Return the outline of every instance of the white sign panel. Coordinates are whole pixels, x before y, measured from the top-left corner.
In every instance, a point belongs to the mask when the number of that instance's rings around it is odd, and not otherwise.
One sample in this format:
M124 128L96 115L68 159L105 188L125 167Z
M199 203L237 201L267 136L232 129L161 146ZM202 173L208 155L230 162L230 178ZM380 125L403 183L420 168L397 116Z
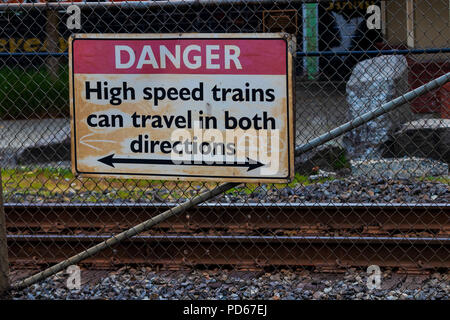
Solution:
M71 117L72 121L72 168L75 174L91 176L131 177L149 179L233 181L238 182L285 182L293 177L294 128L293 119L292 61L293 40L280 34L168 34L158 35L136 34L79 34L70 40Z

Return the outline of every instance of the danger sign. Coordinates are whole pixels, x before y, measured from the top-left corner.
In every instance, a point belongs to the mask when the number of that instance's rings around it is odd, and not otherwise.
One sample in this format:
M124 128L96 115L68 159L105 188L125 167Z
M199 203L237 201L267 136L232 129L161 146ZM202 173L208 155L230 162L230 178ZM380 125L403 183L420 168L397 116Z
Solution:
M158 35L136 34L113 35L101 34L79 34L69 40L72 138L72 169L74 173L89 176L111 176L181 180L204 180L244 182L284 182L291 179L294 173L293 160L294 142L292 71L292 51L295 47L293 40L281 34L168 34Z

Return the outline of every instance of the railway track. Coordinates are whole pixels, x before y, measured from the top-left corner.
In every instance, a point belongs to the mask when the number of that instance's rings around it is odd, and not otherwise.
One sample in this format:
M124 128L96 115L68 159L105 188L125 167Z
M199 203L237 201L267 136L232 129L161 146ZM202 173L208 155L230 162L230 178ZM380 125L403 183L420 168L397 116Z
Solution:
M407 270L421 270L450 267L450 213L448 204L228 204L212 204L199 205L179 216L168 220L145 233L127 240L82 262L94 268L106 268L126 264L149 264L171 269L176 269L203 266L231 266L238 269L251 270L282 266L296 267L309 266L328 270L376 264L380 266L397 267ZM11 264L19 266L43 266L57 263L106 239L113 234L133 226L173 206L165 204L19 204L6 203L5 208Z
M278 230L301 230L313 232L340 230L355 230L360 234L386 234L398 231L425 231L435 234L450 234L450 204L380 204L362 203L334 204L326 203L269 203L247 204L205 203L188 210L183 214L160 223L155 229L171 232L191 232L197 230L226 230L238 233L247 233L251 231ZM64 203L32 204L5 203L6 227L13 232L26 232L63 233L79 231L108 232L120 232L169 209L176 204L137 204L133 203L111 204L68 204Z

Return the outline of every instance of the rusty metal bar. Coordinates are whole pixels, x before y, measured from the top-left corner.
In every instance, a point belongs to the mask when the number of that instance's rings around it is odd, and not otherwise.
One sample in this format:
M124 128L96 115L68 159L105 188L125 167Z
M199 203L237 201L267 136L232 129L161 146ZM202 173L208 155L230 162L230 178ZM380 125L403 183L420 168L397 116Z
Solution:
M5 214L3 204L2 178L1 175L1 167L0 170L0 298L4 295L9 288L9 271L8 252L6 234L6 229Z

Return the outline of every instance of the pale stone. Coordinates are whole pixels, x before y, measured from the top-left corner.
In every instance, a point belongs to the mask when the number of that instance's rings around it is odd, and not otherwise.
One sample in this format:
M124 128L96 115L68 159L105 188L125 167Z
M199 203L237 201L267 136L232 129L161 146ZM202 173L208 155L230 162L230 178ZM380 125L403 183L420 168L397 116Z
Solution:
M408 79L408 66L405 56L393 55L389 56L382 56L360 62L356 65L346 87L348 107L348 120L351 120L367 112L375 110L382 105L403 94L409 90ZM350 157L356 159L378 158L381 156L379 148L388 139L388 135L395 130L402 124L413 119L413 115L409 105L406 104L361 126L346 134L344 138L344 145Z
M448 175L448 164L434 160L412 157L404 157L406 158L394 159L360 160L350 160L351 165L352 175L359 177L381 178L388 179L406 179L426 177L431 176L440 177L444 177Z

